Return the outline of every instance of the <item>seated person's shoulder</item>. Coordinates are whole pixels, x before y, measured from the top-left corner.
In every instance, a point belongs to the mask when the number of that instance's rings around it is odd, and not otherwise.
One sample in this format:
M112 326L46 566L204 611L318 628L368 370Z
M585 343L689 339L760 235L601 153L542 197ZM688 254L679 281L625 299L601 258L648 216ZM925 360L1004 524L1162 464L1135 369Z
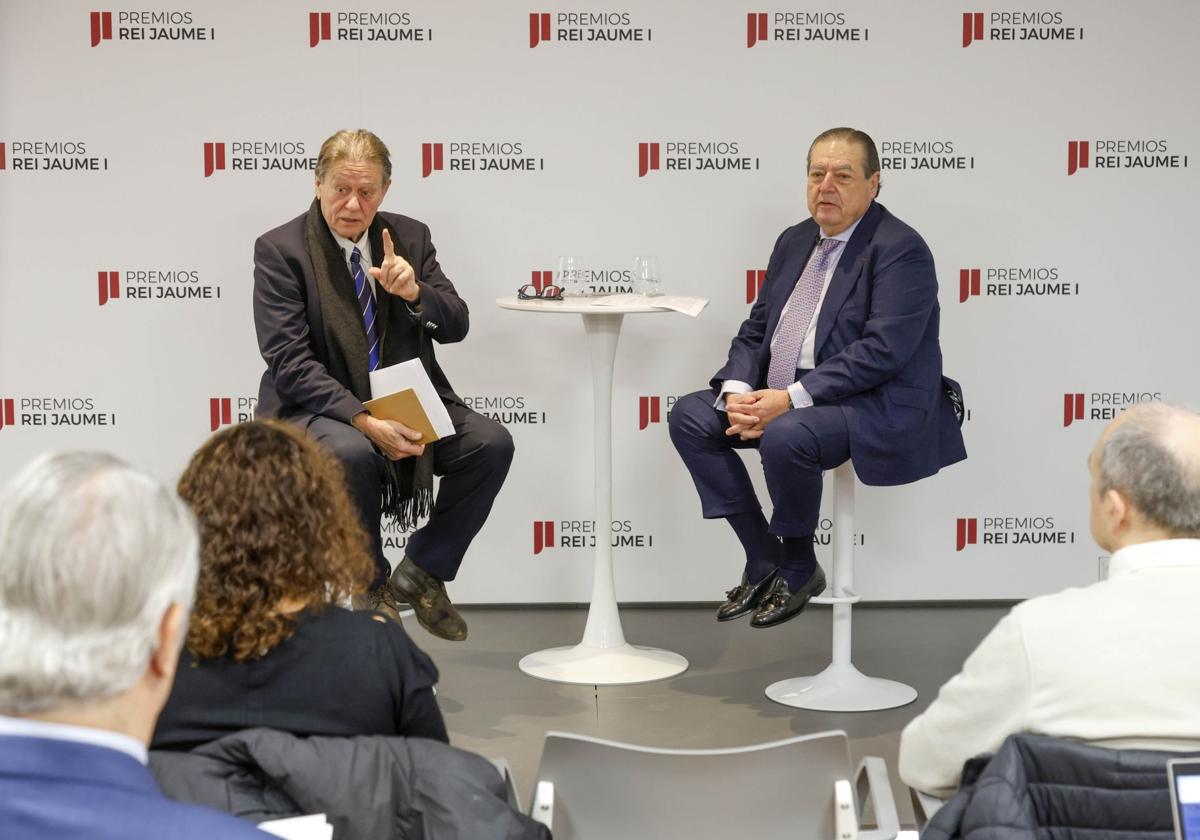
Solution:
M312 628L314 632L352 639L356 644L367 645L373 648L384 648L407 654L411 652L424 656L402 626L387 618L381 613L370 611L352 611L339 606L329 605L316 614Z
M1052 593L1032 597L1014 606L1011 613L1014 619L1023 625L1050 625L1061 624L1066 613L1084 613L1091 608L1105 602L1109 596L1108 588L1103 581L1091 585L1071 587Z
M254 823L213 809L183 802L164 800L162 810L151 818L131 813L131 819L136 819L144 832L128 835L132 837L172 837L178 840L207 840L212 837L224 840L238 840L242 838L262 838L270 836L256 828Z

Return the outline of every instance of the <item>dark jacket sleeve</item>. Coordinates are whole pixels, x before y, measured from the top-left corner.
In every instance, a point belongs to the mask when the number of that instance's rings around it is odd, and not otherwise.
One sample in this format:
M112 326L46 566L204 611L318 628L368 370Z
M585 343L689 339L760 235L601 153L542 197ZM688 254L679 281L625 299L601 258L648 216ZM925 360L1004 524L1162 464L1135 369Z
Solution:
M766 329L769 317L767 302L770 290L779 280L779 272L784 260L784 251L790 246L784 243L789 233L795 230L794 226L780 233L773 247L764 283L751 309L749 316L743 322L731 343L726 364L714 376L710 383L715 392L726 379L743 381L758 388L762 379L761 360L762 345L766 339Z
M275 242L264 235L255 242L253 306L255 326L260 351L267 366L275 388L283 400L300 406L312 413L331 417L347 423L365 408L351 391L331 376L326 368L313 352L304 293L304 274L296 255L285 256Z
M417 221L418 228L415 259L419 264L413 265L420 288L419 308L411 315L433 340L445 344L464 340L469 328L469 313L467 305L459 296L452 282L446 276L437 259L436 249L432 242L428 226Z

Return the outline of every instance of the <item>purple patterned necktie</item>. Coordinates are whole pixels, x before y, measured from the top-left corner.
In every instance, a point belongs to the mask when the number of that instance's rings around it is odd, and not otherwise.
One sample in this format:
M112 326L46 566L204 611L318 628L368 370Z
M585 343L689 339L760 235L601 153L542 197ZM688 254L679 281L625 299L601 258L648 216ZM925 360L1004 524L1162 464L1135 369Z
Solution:
M771 357L767 378L768 387L774 389L785 389L794 382L800 352L819 300L831 255L842 241L827 237L820 242L791 292L785 311L778 326L771 350Z

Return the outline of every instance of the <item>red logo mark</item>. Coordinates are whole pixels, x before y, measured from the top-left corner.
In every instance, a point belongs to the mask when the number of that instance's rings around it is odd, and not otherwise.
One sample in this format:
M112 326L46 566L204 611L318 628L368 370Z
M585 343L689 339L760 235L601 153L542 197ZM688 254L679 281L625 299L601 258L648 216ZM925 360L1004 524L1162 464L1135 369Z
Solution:
M1090 164L1089 157L1089 149L1090 141L1068 141L1068 154L1067 171L1069 176L1074 174L1078 169L1089 168Z
M327 12L309 12L310 42L310 48L317 46L322 41L331 40L331 13Z
M966 545L977 543L978 529L978 522L977 518L958 518L956 524L956 551L962 551Z
M120 297L119 276L119 271L98 271L98 305L102 306L106 304L109 299L116 299Z
M93 48L98 46L101 40L112 40L112 12L96 12L94 11L90 13L91 35L91 45Z
M533 526L534 555L539 554L545 548L550 548L554 547L554 521L534 521Z
M755 46L758 41L764 41L768 39L768 17L766 13L755 13L751 12L747 14L747 48L751 48Z
M765 280L766 270L747 269L745 273L746 277L746 282L745 293L746 303L750 304L754 302L762 287Z
M660 143L656 142L650 142L648 143L639 143L639 177L644 177L649 171L660 170Z
M0 170L4 170L6 167L6 144L0 141Z
M226 170L225 142L204 142L204 177L210 177L217 170Z
M645 430L649 424L661 422L661 396L639 396L639 430Z
M984 16L982 12L967 12L962 14L962 47L966 48L974 41L984 39Z
M551 37L550 13L529 13L529 48L536 48L541 41L549 41Z
M1084 420L1084 393L1065 393L1063 403L1063 424L1064 428L1069 426L1076 420Z
M553 272L549 270L540 271L535 270L531 272L531 283L539 293L546 287L554 284L553 276Z
M429 177L433 171L441 171L444 167L444 159L443 155L444 147L444 143L422 143L422 178Z
M210 398L210 431L216 431L221 425L230 425L232 421L231 414L231 398Z
M981 270L977 268L973 269L960 269L960 303L965 302L971 296L979 296L981 292Z
M9 398L4 399L0 399L0 430L7 426L15 425L14 399Z

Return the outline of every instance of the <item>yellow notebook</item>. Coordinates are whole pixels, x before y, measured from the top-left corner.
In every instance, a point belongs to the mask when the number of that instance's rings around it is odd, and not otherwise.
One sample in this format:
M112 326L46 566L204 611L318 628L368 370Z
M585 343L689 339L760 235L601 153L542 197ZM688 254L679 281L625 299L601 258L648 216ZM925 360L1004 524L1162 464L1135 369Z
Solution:
M413 388L409 388L385 396L367 401L364 405L373 417L396 421L422 434L422 438L417 442L423 445L437 441L439 437Z

